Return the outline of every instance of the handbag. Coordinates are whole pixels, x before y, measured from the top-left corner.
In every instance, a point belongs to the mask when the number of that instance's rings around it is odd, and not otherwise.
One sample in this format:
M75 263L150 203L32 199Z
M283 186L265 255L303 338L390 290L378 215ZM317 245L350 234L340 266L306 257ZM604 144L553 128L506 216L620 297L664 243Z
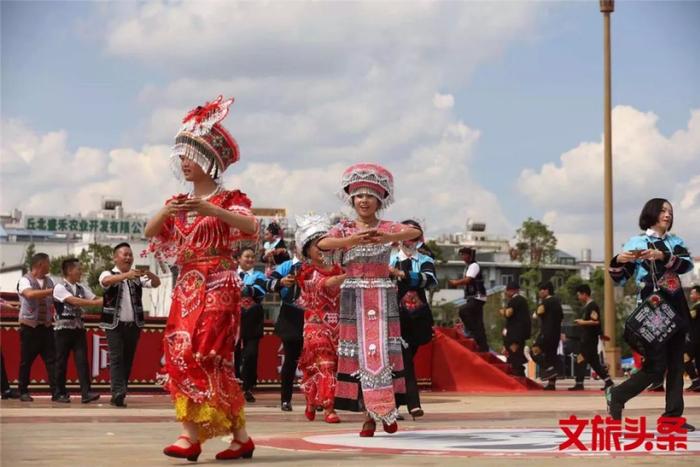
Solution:
M657 348L665 343L682 328L682 317L664 297L664 293L660 289L656 277L655 261L650 261L653 291L629 316L625 322L623 338L634 350L643 355L651 349Z

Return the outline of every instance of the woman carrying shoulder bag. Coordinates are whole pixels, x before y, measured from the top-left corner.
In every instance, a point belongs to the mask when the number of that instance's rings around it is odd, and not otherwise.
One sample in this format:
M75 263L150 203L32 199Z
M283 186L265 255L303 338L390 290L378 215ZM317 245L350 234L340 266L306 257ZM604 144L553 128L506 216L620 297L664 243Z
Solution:
M645 204L639 217L639 226L644 233L633 237L624 245L623 251L612 259L609 269L610 277L620 286L633 277L639 288L638 307L630 318L638 324L644 315L639 311L666 310L671 317L661 327L652 323L641 323L647 328L646 336L654 336L649 343L632 332L633 324L629 318L626 324L625 339L644 356L643 368L620 385L608 388L606 394L608 412L613 419L621 419L625 403L643 391L653 382L666 378L666 396L664 417L682 417L684 408L683 395L683 352L684 340L689 321L689 308L678 276L693 269L692 259L681 238L670 233L673 223L673 208L667 199L653 198ZM694 431L694 426L684 423L683 428L689 431Z

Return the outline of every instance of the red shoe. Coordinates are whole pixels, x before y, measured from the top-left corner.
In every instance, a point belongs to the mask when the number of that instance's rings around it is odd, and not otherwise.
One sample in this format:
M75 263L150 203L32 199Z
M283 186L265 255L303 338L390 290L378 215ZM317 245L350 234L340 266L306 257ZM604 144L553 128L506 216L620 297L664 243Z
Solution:
M383 422L383 428L386 433L391 434L395 433L398 429L398 425L396 421L395 421L390 424L385 424L387 423Z
M253 440L250 438L245 442L243 443L236 441L240 446L234 450L229 448L216 454L216 460L228 460L242 458L252 458L255 447Z
M334 424L336 423L340 423L341 421L339 417L336 412L333 411L328 413L325 416L325 422L328 423Z
M376 424L374 420L368 420L363 423L362 429L359 434L360 437L373 437L376 429Z
M315 419L316 414L315 407L314 407L307 405L304 413L305 413L306 418L310 421L314 421Z
M177 458L184 458L190 461L196 462L198 458L201 453L201 442L193 443L189 437L185 435L182 435L177 438L187 440L190 444L189 448L184 448L173 444L164 448L163 453L167 456Z

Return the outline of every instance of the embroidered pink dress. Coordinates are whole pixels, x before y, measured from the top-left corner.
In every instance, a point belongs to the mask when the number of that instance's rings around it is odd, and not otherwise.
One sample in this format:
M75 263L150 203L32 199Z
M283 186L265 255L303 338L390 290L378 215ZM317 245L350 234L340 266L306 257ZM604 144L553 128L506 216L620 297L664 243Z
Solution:
M405 384L402 354L402 344L396 287L389 275L390 244L382 245L360 245L344 249L342 261L347 277L341 288L340 323L338 354L338 371L335 398L335 409L357 411L366 410L374 420L390 424L394 422L398 413L396 404L405 403ZM361 230L354 221L345 220L333 227L326 236L338 238L348 237ZM380 231L397 232L402 228L401 224L381 220L377 227Z

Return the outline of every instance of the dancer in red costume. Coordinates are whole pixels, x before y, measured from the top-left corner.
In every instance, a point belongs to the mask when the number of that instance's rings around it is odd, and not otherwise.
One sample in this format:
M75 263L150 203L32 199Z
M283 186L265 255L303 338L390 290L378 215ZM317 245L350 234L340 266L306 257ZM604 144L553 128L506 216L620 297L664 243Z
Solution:
M341 267L336 264L332 266L316 245L316 241L330 229L330 223L326 217L318 215L311 215L297 218L296 245L300 252L304 262L297 279L301 289L301 298L306 306L303 336L303 349L299 362L299 366L303 372L302 385L306 399L305 416L311 421L315 419L316 407L320 406L324 408L324 418L327 423L339 423L340 420L334 409L334 402L338 357L337 353L338 335L340 286L345 278Z
M377 216L378 209L388 207L393 200L393 175L378 164L360 163L347 168L342 177L342 198L354 208L357 216L355 220L343 220L316 243L321 250L342 250L346 276L341 292L338 377L334 408L341 410L359 411L366 410L367 418L360 433L362 437L374 436L377 421L382 423L385 431L391 434L397 430L396 420L398 415L396 403L404 403L406 391L402 355L403 341L401 337L396 286L391 279L389 263L392 243L419 238L421 234L419 230L407 225L381 220Z
M196 461L201 452L201 443L215 436L233 434L233 439L228 449L217 454L216 459L251 458L255 446L245 430L243 394L235 378L232 354L240 316L240 281L233 257L239 243L244 240L257 240L258 223L251 213L251 202L243 192L225 190L220 184L221 176L225 169L240 158L237 143L220 122L227 114L233 99L224 101L220 95L217 100L192 110L185 118L171 155L175 175L193 185L192 193L173 196L148 223L144 232L152 239L150 248L157 258L178 265L179 272L172 296L172 303L164 337L165 370L164 383L171 395L177 418L182 423L183 431L175 443L163 449L165 455Z

